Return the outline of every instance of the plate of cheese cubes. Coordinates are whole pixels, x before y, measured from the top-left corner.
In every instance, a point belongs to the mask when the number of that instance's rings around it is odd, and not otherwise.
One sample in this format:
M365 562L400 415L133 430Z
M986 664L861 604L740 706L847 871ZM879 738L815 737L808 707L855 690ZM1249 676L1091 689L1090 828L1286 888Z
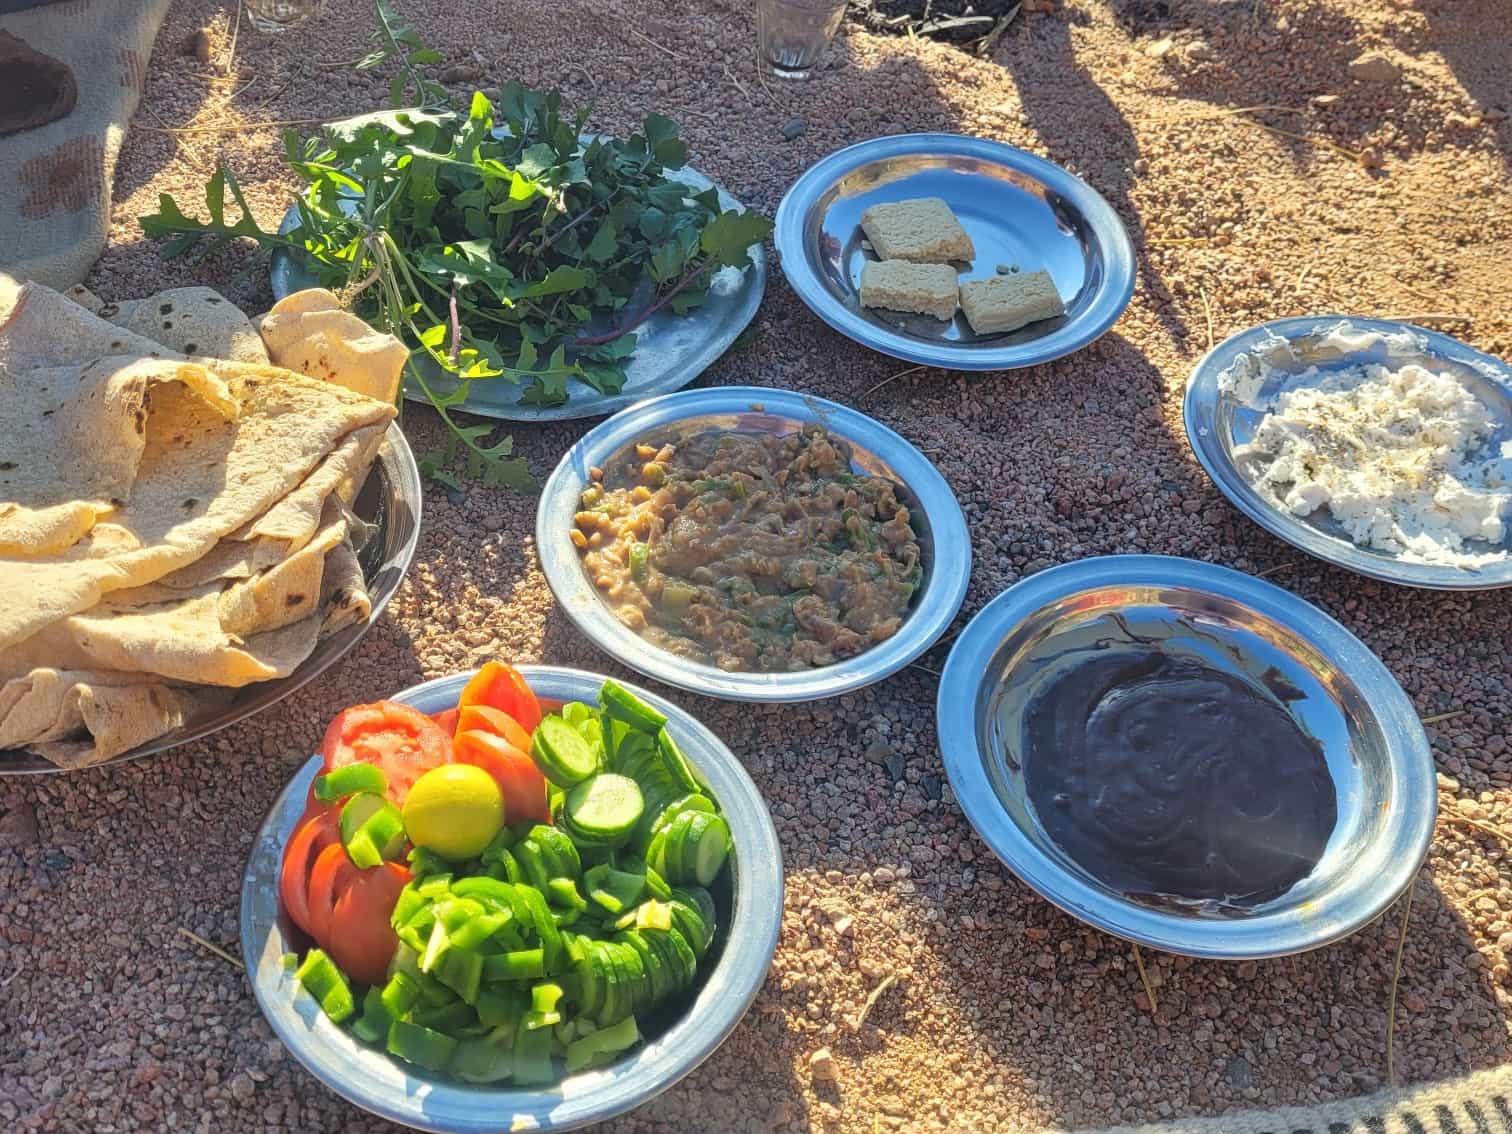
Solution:
M809 169L786 194L777 213L775 240L787 278L809 307L840 332L882 353L922 364L960 370L1012 369L1061 357L1096 339L1116 321L1133 295L1134 255L1126 230L1111 206L1085 182L1047 160L997 142L950 134L916 134L875 139L836 152Z

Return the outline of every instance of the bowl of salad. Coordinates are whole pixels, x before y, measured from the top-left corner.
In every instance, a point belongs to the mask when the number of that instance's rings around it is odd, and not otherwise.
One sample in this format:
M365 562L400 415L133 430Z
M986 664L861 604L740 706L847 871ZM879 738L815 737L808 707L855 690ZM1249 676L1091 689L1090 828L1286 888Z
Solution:
M347 708L331 722L320 749L281 793L253 845L241 893L242 953L259 1007L291 1054L332 1090L376 1115L420 1129L450 1132L574 1129L623 1114L669 1088L715 1050L742 1018L768 972L779 930L783 887L780 851L767 807L739 761L713 733L675 705L648 692L578 670L490 662L481 669L420 684L388 700Z

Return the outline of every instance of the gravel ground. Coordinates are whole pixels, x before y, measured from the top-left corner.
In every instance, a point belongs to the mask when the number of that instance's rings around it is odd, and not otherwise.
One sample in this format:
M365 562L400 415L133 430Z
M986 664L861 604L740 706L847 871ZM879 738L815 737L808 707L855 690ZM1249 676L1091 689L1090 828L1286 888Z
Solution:
M622 131L652 107L685 121L697 165L768 212L800 170L834 148L881 133L943 129L991 136L1048 155L1085 175L1126 217L1140 250L1141 286L1117 328L1079 356L1024 372L970 377L922 371L867 392L901 367L835 336L801 306L775 271L753 344L716 364L707 380L794 387L859 405L935 453L972 519L976 571L962 620L1010 583L1054 563L1125 550L1184 554L1274 576L1340 619L1384 657L1424 715L1455 714L1429 726L1448 815L1512 824L1512 594L1421 594L1361 580L1302 557L1235 513L1202 475L1182 439L1178 399L1187 370L1211 340L1263 319L1318 311L1464 316L1452 329L1483 350L1512 355L1509 36L1499 0L1030 3L987 61L935 44L846 30L811 84L777 91L756 81L747 4L696 3L675 23L651 0L496 4L487 19L439 0L404 0L403 11L448 60L594 100L593 126ZM739 752L772 804L789 875L782 941L770 978L747 1020L703 1069L616 1131L957 1131L1099 1124L1338 1098L1381 1086L1395 917L1306 957L1234 966L1147 955L1159 1010L1146 1002L1128 947L1063 917L1000 869L953 803L933 737L933 675L916 667L875 688L820 704L757 711L676 694ZM617 671L554 612L532 548L533 502L510 492L472 489L454 499L432 489L416 567L390 612L338 670L256 721L162 757L70 777L0 781L0 1126L25 1130L371 1130L381 1126L331 1095L281 1053L235 968L187 942L178 927L231 946L243 860L260 817L338 707L497 656ZM362 0L329 0L321 17L276 43L242 28L229 77L177 52L186 35L207 28L216 64L228 54L230 11L206 0L180 0L161 33L119 169L113 245L88 282L110 300L192 281L212 283L252 309L268 303L264 266L247 250L227 250L198 265L160 262L133 222L166 189L193 198L219 154L231 161L264 225L276 222L290 191L269 123L326 118L379 106L385 78L351 73L372 21ZM1512 896L1497 839L1445 822L1415 892L1395 1041L1401 1077L1423 1081L1507 1060ZM534 469L544 475L581 426L516 430ZM438 442L434 419L412 408L405 421L421 450ZM1384 53L1383 78L1352 78L1349 64L1367 50ZM853 1017L886 976L896 977L857 1030ZM1285 135L1226 109L1277 106L1256 115Z

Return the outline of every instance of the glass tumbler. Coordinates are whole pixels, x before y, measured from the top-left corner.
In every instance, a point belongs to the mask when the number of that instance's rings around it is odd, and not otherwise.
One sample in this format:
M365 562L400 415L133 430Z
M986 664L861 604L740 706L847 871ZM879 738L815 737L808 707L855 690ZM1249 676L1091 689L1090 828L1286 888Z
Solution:
M846 0L756 0L759 48L762 61L777 78L805 79L838 28L846 8Z
M317 13L321 5L321 0L246 0L245 5L249 21L256 30L263 33L277 33L301 23Z

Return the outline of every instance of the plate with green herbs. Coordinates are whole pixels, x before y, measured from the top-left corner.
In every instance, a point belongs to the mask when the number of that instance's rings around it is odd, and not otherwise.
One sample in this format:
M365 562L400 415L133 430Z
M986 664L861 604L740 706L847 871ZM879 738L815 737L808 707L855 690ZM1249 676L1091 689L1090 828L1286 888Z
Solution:
M727 350L753 318L765 290L766 258L760 243L741 243L764 230L764 220L689 166L674 123L653 114L629 140L591 134L560 136L562 120L549 95L533 108L531 92L505 90L500 102L507 116L475 150L445 123L423 133L421 144L474 153L473 169L438 162L437 201L404 202L403 172L386 170L380 183L400 192L389 231L435 229L434 242L408 255L411 278L432 290L442 353L450 348L450 282L459 280L459 321L473 338L491 339L500 353L495 365L513 362L520 375L470 379L416 353L430 391L446 398L466 383L468 412L515 420L551 420L607 414L645 397L682 388ZM317 181L285 217L279 234L320 245L315 256L290 246L274 249L270 279L275 299L306 287L344 285L349 267L325 262L345 229L360 227L363 195L340 194L351 221L329 227ZM433 118L386 112L330 125L327 135L376 139L385 131ZM408 396L426 401L426 392L411 375ZM504 316L518 313L518 339ZM560 204L530 184L560 192ZM553 137L557 140L522 144L517 138ZM550 355L560 346L567 352L554 366ZM494 178L493 162L512 171Z
M277 233L259 227L231 170L219 166L205 187L206 220L189 215L167 194L156 213L139 218L145 235L164 239L165 257L248 237L273 252L272 283L278 298L302 287L327 287L370 324L403 338L413 350L404 392L437 408L449 430L446 452L421 459L427 474L455 484L454 458L463 457L467 475L522 488L532 483L509 438L488 440L489 427L455 421L454 409L502 419L547 420L608 414L641 398L685 386L736 341L759 307L767 276L763 242L773 226L690 167L676 122L652 113L625 139L585 133L587 113L564 111L560 95L506 83L494 101L477 91L464 109L450 104L446 91L409 65L395 77L392 99L422 104L328 124L312 137L285 134L285 164L306 185ZM430 61L426 48L380 3L382 47L372 58Z

